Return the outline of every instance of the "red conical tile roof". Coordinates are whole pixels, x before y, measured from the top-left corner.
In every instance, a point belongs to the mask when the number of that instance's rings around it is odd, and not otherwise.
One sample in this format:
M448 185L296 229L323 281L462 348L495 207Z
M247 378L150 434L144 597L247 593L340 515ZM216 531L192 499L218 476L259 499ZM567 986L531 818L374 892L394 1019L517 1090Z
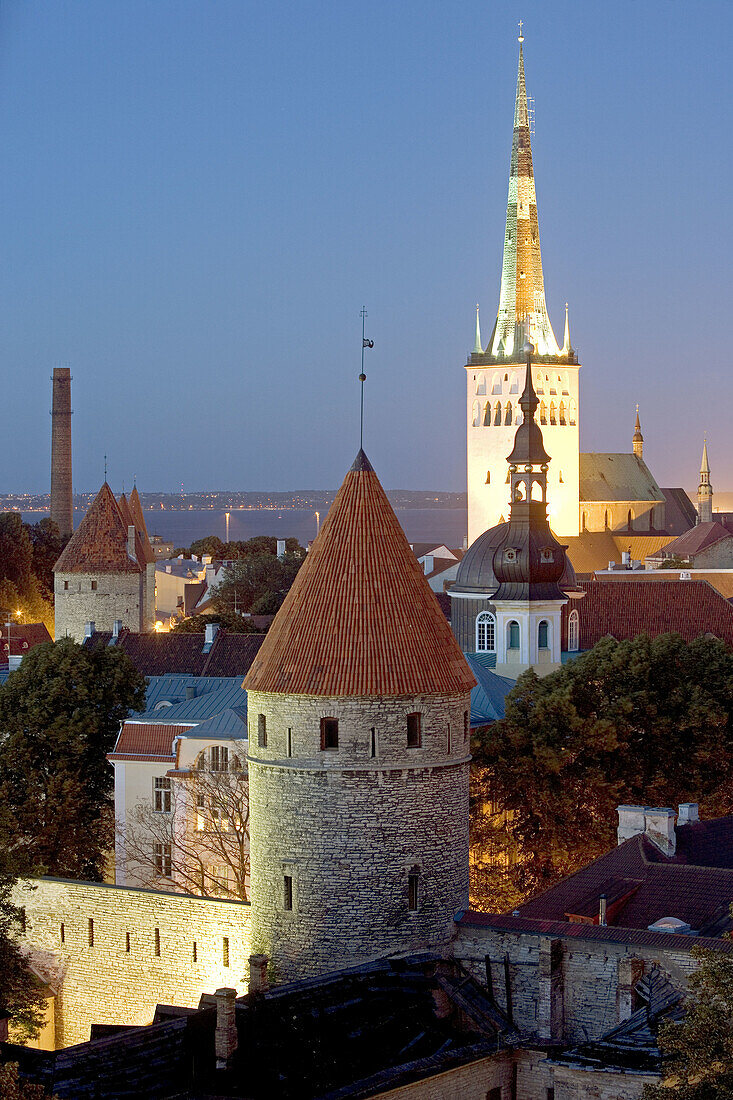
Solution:
M360 451L341 487L323 525L243 683L245 688L256 691L325 696L390 696L469 692L476 682L411 549L385 493L364 452Z
M129 556L127 550L127 526L109 485L105 482L54 567L54 571L60 573L139 573L139 564Z
M134 524L141 541L144 560L145 564L156 562L156 557L149 539L143 511L138 492L136 486L134 486L128 502L130 511L132 515Z

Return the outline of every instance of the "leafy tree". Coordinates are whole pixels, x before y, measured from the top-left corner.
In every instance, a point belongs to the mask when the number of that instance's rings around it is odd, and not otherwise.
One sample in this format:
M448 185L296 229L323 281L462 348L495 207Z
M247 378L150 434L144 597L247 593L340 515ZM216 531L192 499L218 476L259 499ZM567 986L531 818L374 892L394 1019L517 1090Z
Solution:
M87 879L100 879L106 851L111 847L113 777L105 755L113 748L121 721L132 711L144 708L146 683L127 656L116 648L87 649L67 639L33 648L0 690L0 803L9 811L0 842L23 849L28 862L50 874Z
M222 560L225 556L226 544L218 537L214 535L209 535L192 543L189 552L191 556L195 555L200 558L204 555L211 555L213 559Z
M204 634L207 624L217 624L224 628L231 633L262 633L261 629L253 624L251 620L239 614L225 611L221 612L194 615L177 622L170 633L188 633Z
M605 637L590 651L540 680L532 670L522 675L507 697L505 718L477 732L474 747L474 826L504 837L503 863L519 897L549 885L613 846L617 806L622 803L670 804L696 799L711 813L731 812L733 800L730 784L733 766L733 654L718 639L702 636L687 645L679 635L667 634L651 639L645 635L624 642ZM501 811L500 816L480 812L488 806ZM492 905L491 896L475 899ZM491 891L490 874L483 893Z
M56 523L49 518L44 518L39 523L32 525L25 525L32 544L32 570L39 585L40 593L44 599L52 601L54 592L53 568L68 540L62 536Z
M731 1100L733 1096L733 954L693 947L693 955L700 960L700 967L689 979L690 995L683 1020L677 1023L665 1022L660 1027L658 1041L663 1058L663 1083L644 1086L641 1100Z
M17 937L21 929L21 910L13 903L12 892L19 875L28 873L29 867L26 854L16 845L0 844L0 1006L9 1013L15 1034L20 1038L32 1038L37 1034L42 1024L45 998L40 983L31 969L26 958L20 950ZM0 809L0 834L8 835L9 811L3 805ZM5 1096L2 1077L0 1077L0 1096Z
M284 601L285 592L273 592L271 591L264 594L253 601L251 608L251 614L255 616L275 615Z
M289 590L305 557L305 550L299 546L298 551L287 551L281 560L273 553L261 553L240 557L224 570L223 580L213 593L214 603L217 610L252 612L255 606L264 606L261 602L267 597L275 597L278 607ZM267 607L276 601L271 600Z
M19 1068L18 1063L8 1063L0 1065L0 1096L5 1100L54 1100L53 1096L49 1098L44 1086L25 1081L19 1076Z
M29 533L18 512L0 513L0 579L9 580L20 592L30 579L33 556L33 547Z

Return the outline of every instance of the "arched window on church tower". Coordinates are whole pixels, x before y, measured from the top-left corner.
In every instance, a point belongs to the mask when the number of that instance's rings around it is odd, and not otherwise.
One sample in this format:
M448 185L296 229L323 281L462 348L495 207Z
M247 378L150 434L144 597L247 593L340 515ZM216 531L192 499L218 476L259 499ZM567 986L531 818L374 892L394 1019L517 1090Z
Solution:
M566 425L565 403L561 400L559 404L558 415L559 423L562 427Z
M547 409L544 401L542 401L539 407L540 421L540 425L547 425Z
M501 394L502 390L501 377L497 372L493 377L492 386L492 395Z
M550 623L546 620L542 620L538 625L538 649L545 650L550 648Z
M511 376L510 383L509 394L515 394L519 392L518 378L516 372L513 372Z
M502 409L501 402L497 401L495 406L494 419L494 425L499 427L502 423Z
M492 420L492 413L491 402L487 401L484 408L483 422L484 426L491 426Z
M577 652L579 649L579 612L576 610L572 610L569 615L568 622L568 652Z
M575 426L577 421L577 407L575 399L571 399L569 406L569 423L571 426Z
M496 647L496 640L495 636L496 626L496 621L494 615L486 611L480 613L476 619L476 652L494 652Z
M535 388L537 394L544 394L544 382L542 373L537 375Z
M486 379L485 374L482 372L477 375L476 382L476 387L475 391L477 395L486 395Z
M519 650L520 646L520 630L519 623L513 619L507 625L507 649L515 651Z
M478 401L473 402L472 421L472 425L475 427L480 426L480 405Z
M513 421L512 410L512 404L508 401L505 407L505 417L504 422L505 426L511 426Z
M562 391L563 395L569 395L569 376L567 371L564 371L562 377Z
M550 402L549 413L549 421L550 425L557 425L556 407L554 402Z

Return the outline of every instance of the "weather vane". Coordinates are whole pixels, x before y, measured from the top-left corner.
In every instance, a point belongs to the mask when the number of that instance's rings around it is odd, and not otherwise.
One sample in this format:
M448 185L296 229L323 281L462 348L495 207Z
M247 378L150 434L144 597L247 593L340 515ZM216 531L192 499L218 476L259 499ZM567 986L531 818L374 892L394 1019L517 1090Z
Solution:
M365 321L368 314L366 308L363 307L360 314L362 318L362 340L361 363L361 371L359 378L361 390L360 397L360 450L363 449L363 433L364 411L364 383L366 380L366 375L364 371L364 352L366 348L373 348L375 341L365 338Z

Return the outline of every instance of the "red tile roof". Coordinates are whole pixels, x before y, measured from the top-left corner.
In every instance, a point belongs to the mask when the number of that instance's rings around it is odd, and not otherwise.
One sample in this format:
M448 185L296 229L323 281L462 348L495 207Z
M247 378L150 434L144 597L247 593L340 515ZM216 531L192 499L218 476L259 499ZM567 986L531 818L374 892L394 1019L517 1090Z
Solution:
M142 546L142 551L141 564L148 564L156 561L156 556L149 539L143 511L138 492L136 486L134 486L128 502L129 506Z
M666 580L652 584L634 580L600 580L580 582L578 588L585 593L583 599L570 599L562 611L563 646L567 645L567 622L570 611L578 610L580 633L580 650L590 649L603 637L610 635L619 640L632 638L642 633L652 636L667 632L678 632L687 642L705 633L711 633L733 647L733 606L708 582L700 580Z
M248 690L324 696L397 695L468 692L476 683L402 530L388 498L362 450L346 476L325 521L263 643L243 684Z
M151 676L181 673L196 676L244 676L249 669L256 654L264 639L264 634L233 634L222 629L217 632L213 645L208 653L204 652L205 634L149 633L140 634L123 630L117 644L127 655L141 674ZM112 635L108 632L98 632L86 643L92 647L108 645Z
M685 559L722 540L733 537L722 523L715 521L701 523L680 535L664 547L663 552L664 556L673 556Z
M0 659L7 662L8 652L12 655L23 655L36 646L43 643L52 641L51 636L44 623L30 624L18 624L12 623L10 627L9 651L8 647L8 629L7 624L0 625L0 635L2 655Z
M109 760L140 760L155 759L168 761L174 759L173 740L185 730L192 728L192 724L178 725L155 724L126 721L123 725L113 752L107 755Z
M108 484L105 482L53 568L58 573L140 573L140 565L127 554L128 531L118 504Z

